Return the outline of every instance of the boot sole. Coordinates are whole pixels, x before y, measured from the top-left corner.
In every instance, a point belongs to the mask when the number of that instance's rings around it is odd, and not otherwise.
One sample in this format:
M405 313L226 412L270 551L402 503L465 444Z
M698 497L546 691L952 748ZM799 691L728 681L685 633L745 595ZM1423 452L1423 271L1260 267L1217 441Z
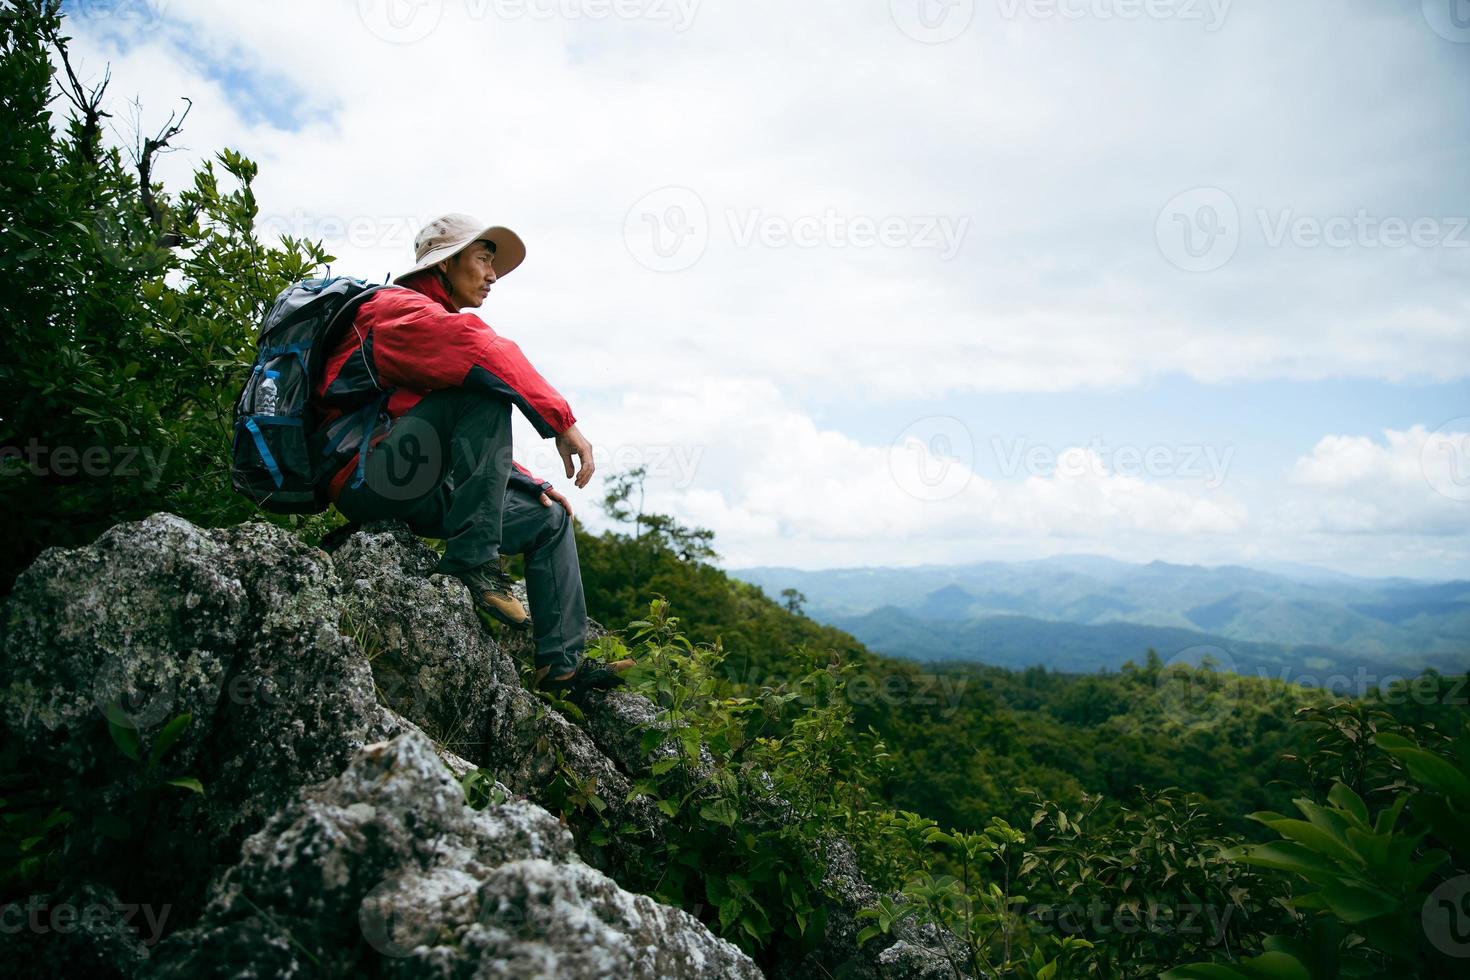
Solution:
M497 622L513 629L520 630L531 629L532 619L528 616L518 621L512 619L505 615L495 608L475 602L475 610L483 618L488 616Z

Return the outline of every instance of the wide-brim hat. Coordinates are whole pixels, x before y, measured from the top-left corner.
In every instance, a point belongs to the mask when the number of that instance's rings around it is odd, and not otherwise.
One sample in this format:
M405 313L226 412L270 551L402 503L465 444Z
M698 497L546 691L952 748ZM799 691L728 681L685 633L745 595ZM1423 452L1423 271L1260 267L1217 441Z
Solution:
M398 283L443 261L452 257L476 241L487 240L493 244L495 257L493 265L497 278L502 278L521 264L526 254L525 244L515 232L502 226L487 226L473 217L465 214L455 213L436 218L419 231L414 243L416 264L412 269L394 278L393 282Z

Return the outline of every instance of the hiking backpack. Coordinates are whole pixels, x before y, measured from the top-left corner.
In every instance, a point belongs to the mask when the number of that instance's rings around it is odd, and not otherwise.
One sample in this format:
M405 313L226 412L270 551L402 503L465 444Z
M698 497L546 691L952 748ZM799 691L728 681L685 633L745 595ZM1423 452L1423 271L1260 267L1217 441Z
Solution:
M358 431L347 415L326 434L318 433L319 420L312 404L312 394L338 337L352 323L360 303L387 286L345 276L299 281L280 292L261 324L255 363L235 403L231 477L234 488L265 510L277 513L317 513L327 508L317 488L348 435ZM386 393L367 392L358 408L365 442L386 400Z

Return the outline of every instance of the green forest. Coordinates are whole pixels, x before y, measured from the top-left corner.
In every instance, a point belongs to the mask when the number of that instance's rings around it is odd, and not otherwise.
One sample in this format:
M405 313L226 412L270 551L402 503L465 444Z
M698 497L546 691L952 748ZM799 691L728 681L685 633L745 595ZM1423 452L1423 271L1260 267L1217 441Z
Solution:
M991 977L1339 978L1464 976L1470 944L1470 692L1466 676L1435 673L1351 700L1283 682L1164 664L1156 651L1139 649L1121 671L1083 675L889 659L803 614L799 594L772 597L721 572L713 534L641 508L642 472L616 474L602 504L615 530L577 537L591 617L610 629L589 655L638 660L629 681L676 724L646 734L678 749L634 790L655 800L675 829L630 887L685 907L766 964L798 951L820 932L824 849L840 834L883 898L863 914L868 939L911 919L950 931L956 971ZM231 402L252 359L254 329L277 292L334 259L314 242L257 238L254 162L225 148L178 190L154 180L152 166L183 129L183 106L129 155L108 143L107 88L85 85L66 62L64 24L53 2L15 2L0 7L0 84L5 94L0 140L0 238L7 261L0 296L8 340L0 351L0 441L6 548L0 568L0 595L45 547L87 544L107 527L165 509L206 527L269 519L314 543L343 522L337 514L296 519L259 514L229 488ZM44 849L66 830L2 802L5 894L35 890L49 872ZM604 820L596 787L566 784L561 810L577 834L595 843L630 830ZM77 447L67 458L35 447Z
M1432 673L1353 700L1284 682L1164 665L1155 650L1143 650L1118 673L1081 675L886 658L712 567L712 539L665 516L626 513L635 471L607 495L608 513L629 520L629 530L579 538L592 616L608 624L631 623L624 639L605 641L610 658L636 652L642 689L695 719L733 774L757 764L794 798L807 800L813 836L785 842L793 866L828 826L844 826L870 879L903 894L906 901L873 909L873 930L909 915L953 929L968 945L964 970L978 976L1234 977L1449 976L1466 946L1452 934L1464 892L1470 780L1469 676ZM697 885L715 874L732 874L776 841L735 846L728 871L711 864L741 829L706 841L707 821L696 818L691 879L663 893L692 907L705 900ZM801 933L800 903L777 878L741 880L753 943L779 942L783 929L761 911L785 904Z

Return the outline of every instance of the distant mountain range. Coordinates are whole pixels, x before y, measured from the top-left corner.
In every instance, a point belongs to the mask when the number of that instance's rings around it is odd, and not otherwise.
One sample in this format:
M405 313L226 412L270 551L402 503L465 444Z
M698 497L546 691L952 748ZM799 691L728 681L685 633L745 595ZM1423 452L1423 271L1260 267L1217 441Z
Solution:
M786 587L806 595L805 611L814 619L845 629L875 651L922 660L958 659L1014 667L1040 665L1065 672L1116 669L1130 658L1139 664L1150 647L1164 659L1199 657L1202 648L1216 648L1212 655L1242 672L1291 677L1358 671L1381 677L1433 666L1448 672L1470 670L1470 581L1434 583L1398 578L1366 579L1300 566L1267 571L1238 566L1207 567L1166 563L1133 564L1095 556L1066 556L1026 562L987 562L970 565L804 571L770 566L731 571L777 599Z

